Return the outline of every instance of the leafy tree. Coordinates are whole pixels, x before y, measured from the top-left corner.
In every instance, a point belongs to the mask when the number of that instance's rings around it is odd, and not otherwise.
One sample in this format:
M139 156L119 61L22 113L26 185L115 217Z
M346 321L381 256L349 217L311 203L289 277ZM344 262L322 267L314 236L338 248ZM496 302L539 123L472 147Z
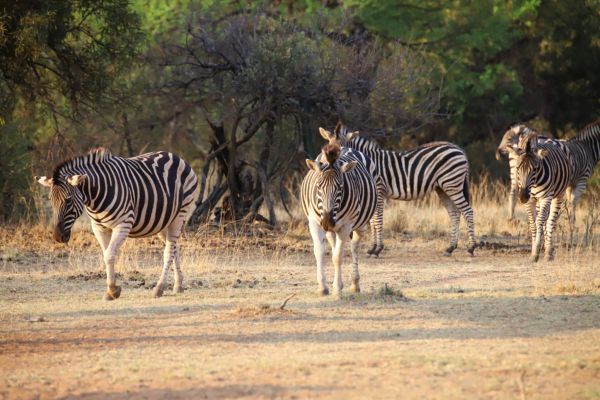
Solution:
M79 114L99 109L103 104L118 101L121 93L110 85L135 57L140 36L138 16L130 8L127 0L80 0L76 1L54 0L30 0L26 1L5 1L0 4L0 117L0 148L11 149L8 155L0 159L0 181L10 183L4 185L1 193L3 208L0 212L0 220L8 217L17 198L22 198L30 180L29 169L22 168L14 169L12 165L30 164L35 146L53 137L47 128L53 125L55 133L59 133L59 120L68 119L75 120ZM36 130L28 122L33 119L39 122Z

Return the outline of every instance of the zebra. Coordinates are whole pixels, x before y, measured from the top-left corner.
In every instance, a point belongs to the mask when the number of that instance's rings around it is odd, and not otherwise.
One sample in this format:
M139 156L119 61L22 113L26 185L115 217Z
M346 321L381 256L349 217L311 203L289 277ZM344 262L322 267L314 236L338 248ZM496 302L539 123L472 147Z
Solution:
M524 124L515 124L507 129L496 151L496 157L499 161L502 155L508 155L510 175L509 212L509 219L513 220L517 194L516 163L516 157L513 152L508 152L508 147L516 147L520 139L532 134L536 134L538 144L551 144L562 148L569 153L573 171L572 180L567 188L566 197L571 210L569 217L569 223L573 227L575 223L576 209L578 203L587 186L587 182L600 158L600 119L583 128L575 137L567 140L555 139L540 135L538 132Z
M119 249L127 237L146 237L158 234L165 243L162 274L153 291L155 298L163 295L170 265L175 260L175 278L173 292L183 292L183 279L177 242L187 218L194 209L198 190L198 180L191 166L174 154L163 151L149 153L130 158L123 158L113 155L107 148L97 148L85 154L65 161L56 166L51 177L36 177L37 182L50 189L49 196L53 211L53 237L58 242L65 243L69 241L74 222L85 209L91 220L93 232L102 249L106 273L107 290L103 299L112 300L119 298L122 288L116 285L114 267Z
M318 160L305 159L309 170L302 182L300 195L302 207L307 219L313 243L313 248L317 266L317 279L320 295L329 294L323 267L323 260L325 251L324 242L325 236L332 249L332 256L334 268L334 292L340 297L342 289L341 267L345 243L351 238L352 270L351 278L352 280L351 291L360 292L358 262L358 248L364 230L376 210L378 198L373 177L365 165L347 154L343 154L339 144L325 144L321 152L327 163Z
M508 158L509 166L510 189L509 194L509 219L510 221L514 220L514 214L517 201L518 191L518 184L516 174L517 163L515 154L508 151L508 147L513 147L518 145L519 139L523 136L533 132L533 130L524 124L512 124L505 132L496 150L496 158L499 162L504 155ZM543 143L550 142L556 145L561 145L560 139L559 140L545 136L538 135L538 143L542 144Z
M529 225L536 227L532 234L532 240L531 261L538 262L543 237L546 251L545 257L548 262L554 260L553 233L566 192L573 179L573 165L570 152L568 147L546 142L542 143L537 143L537 133L534 132L520 137L518 145L506 147L516 161L516 177L520 201L527 205ZM534 213L534 207L537 202L537 217ZM529 200L534 197L535 202Z
M383 150L375 142L360 136L358 132L349 132L343 124L338 124L337 129L340 142L345 146L360 151L373 160L378 167L385 185L384 195L386 199L403 200L407 201L421 199L433 191L437 193L448 213L451 224L450 245L444 252L444 256L450 256L457 247L460 219L461 213L466 222L469 241L468 254L472 256L477 245L474 228L474 220L469 188L470 179L469 164L467 157L463 149L453 143L440 141L425 144L409 150L399 152Z
M378 195L376 210L370 223L372 234L372 247L367 251L368 256L373 256L378 257L384 247L383 242L383 211L385 204L385 195L386 189L381 172L377 164L360 152L347 147L341 147L341 150L344 155L362 163L369 170L375 181ZM319 126L319 132L324 139L330 144L336 144L341 146L339 134L341 125L339 123L333 133ZM319 160L323 163L328 161L320 154ZM359 134L354 132L346 136Z

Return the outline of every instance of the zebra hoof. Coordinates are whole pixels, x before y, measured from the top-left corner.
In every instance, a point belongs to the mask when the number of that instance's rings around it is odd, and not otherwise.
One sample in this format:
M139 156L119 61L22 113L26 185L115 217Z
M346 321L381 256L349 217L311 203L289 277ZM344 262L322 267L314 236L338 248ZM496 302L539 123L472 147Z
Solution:
M162 297L164 291L162 287L162 286L157 285L153 290L153 296L156 298Z
M121 288L122 287L114 285L116 286L109 287L108 286L107 291L104 296L104 300L109 301L115 300L116 299L120 297L121 292Z
M378 258L379 254L380 254L384 247L383 245L376 247L372 254L373 255Z
M353 283L350 287L349 291L356 293L360 293L360 287L358 283Z
M474 256L474 251L476 247L477 246L471 246L473 247L469 247L467 251L470 257Z
M451 255L454 250L455 250L456 246L450 246L444 251L443 255L447 257Z
M329 295L329 289L326 287L325 287L317 290L317 294L322 296L326 296Z
M550 262L554 261L554 255L552 254L547 254L545 257L545 261Z
M536 263L538 261L539 257L539 255L531 255L529 261L530 259L530 262Z
M368 256L374 255L376 251L377 247L377 246L375 243L367 252Z
M184 287L180 285L177 285L173 287L173 293L175 294L179 293L183 293L184 291Z

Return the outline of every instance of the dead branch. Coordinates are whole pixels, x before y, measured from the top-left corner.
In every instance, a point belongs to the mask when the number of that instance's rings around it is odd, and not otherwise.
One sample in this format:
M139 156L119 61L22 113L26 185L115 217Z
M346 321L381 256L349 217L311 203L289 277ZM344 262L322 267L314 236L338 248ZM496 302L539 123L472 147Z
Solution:
M296 296L296 294L295 293L286 297L280 306L280 310L284 310L284 309L286 305L289 300Z

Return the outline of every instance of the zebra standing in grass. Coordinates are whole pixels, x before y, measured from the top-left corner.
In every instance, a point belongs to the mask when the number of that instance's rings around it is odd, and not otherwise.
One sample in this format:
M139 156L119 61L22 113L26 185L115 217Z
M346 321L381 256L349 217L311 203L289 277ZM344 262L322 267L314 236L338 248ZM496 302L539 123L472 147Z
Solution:
M517 160L513 153L509 152L508 147L514 147L518 145L519 139L523 136L534 132L532 129L522 124L516 124L509 127L505 132L499 145L496 150L496 158L499 162L503 156L507 156L509 164L510 190L509 193L509 220L513 220L518 192L518 184L516 176ZM560 140L538 135L538 143L542 144L548 142L554 143L556 145L561 145Z
M358 136L358 132L349 132L345 126L338 124L337 128L341 143L350 148L358 150L374 161L381 172L386 189L384 197L399 200L418 200L435 190L447 210L451 223L450 246L445 250L444 255L449 256L457 247L460 219L461 213L466 221L469 240L468 254L472 256L476 245L474 229L473 212L470 202L469 184L470 180L469 163L464 150L454 144L447 142L435 142L422 145L410 150L399 152L382 150L375 142Z
M61 163L54 170L52 177L36 177L39 183L50 188L49 196L53 210L54 239L64 244L69 241L73 224L85 208L91 219L93 232L102 248L107 277L107 291L104 298L112 301L120 296L121 287L116 285L114 267L120 246L127 237L146 237L158 234L165 241L164 260L162 274L153 292L155 297L162 297L171 262L175 259L175 273L174 292L183 292L183 279L177 242L185 222L194 208L198 189L198 180L190 165L175 155L164 151L144 154L133 158L123 158L112 155L108 149L100 148L91 151L87 154Z
M538 260L545 228L545 247L546 253L545 258L549 261L554 259L553 238L553 233L567 189L573 180L573 166L569 148L565 146L560 146L550 143L538 144L536 132L520 137L517 147L508 146L508 151L516 161L516 179L518 184L520 201L527 204L529 224L535 227L535 231L532 235L532 245L531 260L535 262ZM535 203L537 203L537 218L534 214ZM535 198L535 202L529 200Z
M373 177L365 165L346 153L342 154L342 150L338 144L326 144L322 149L322 156L326 159L326 164L318 160L306 160L309 170L302 182L300 195L303 210L308 219L309 227L313 243L317 267L317 280L319 287L319 293L325 295L329 293L323 267L325 249L324 242L325 236L332 247L332 256L334 268L334 294L341 295L342 286L341 267L345 243L351 238L352 270L352 291L359 292L358 248L363 231L376 210L378 198Z
M327 140L330 144L340 146L343 154L353 159L362 163L372 175L375 181L377 193L378 193L376 210L370 222L372 233L372 247L367 251L368 255L378 257L383 248L383 211L385 204L385 198L386 188L382 173L379 168L379 166L361 152L346 147L341 147L339 123L333 133L320 127L319 131L322 137ZM319 158L322 163L327 161L321 154Z
M572 180L567 188L566 197L569 203L571 210L569 223L574 227L576 207L587 185L587 181L592 174L595 166L600 158L600 119L586 126L573 138L566 140L554 139L539 135L535 130L523 124L517 124L510 127L505 133L496 151L496 157L499 161L502 154L508 155L511 183L509 197L509 219L513 219L517 193L517 183L516 174L517 164L515 152L508 152L508 147L516 147L522 138L532 134L537 135L537 144L548 144L558 146L569 153L572 166ZM530 225L531 230L535 228Z

